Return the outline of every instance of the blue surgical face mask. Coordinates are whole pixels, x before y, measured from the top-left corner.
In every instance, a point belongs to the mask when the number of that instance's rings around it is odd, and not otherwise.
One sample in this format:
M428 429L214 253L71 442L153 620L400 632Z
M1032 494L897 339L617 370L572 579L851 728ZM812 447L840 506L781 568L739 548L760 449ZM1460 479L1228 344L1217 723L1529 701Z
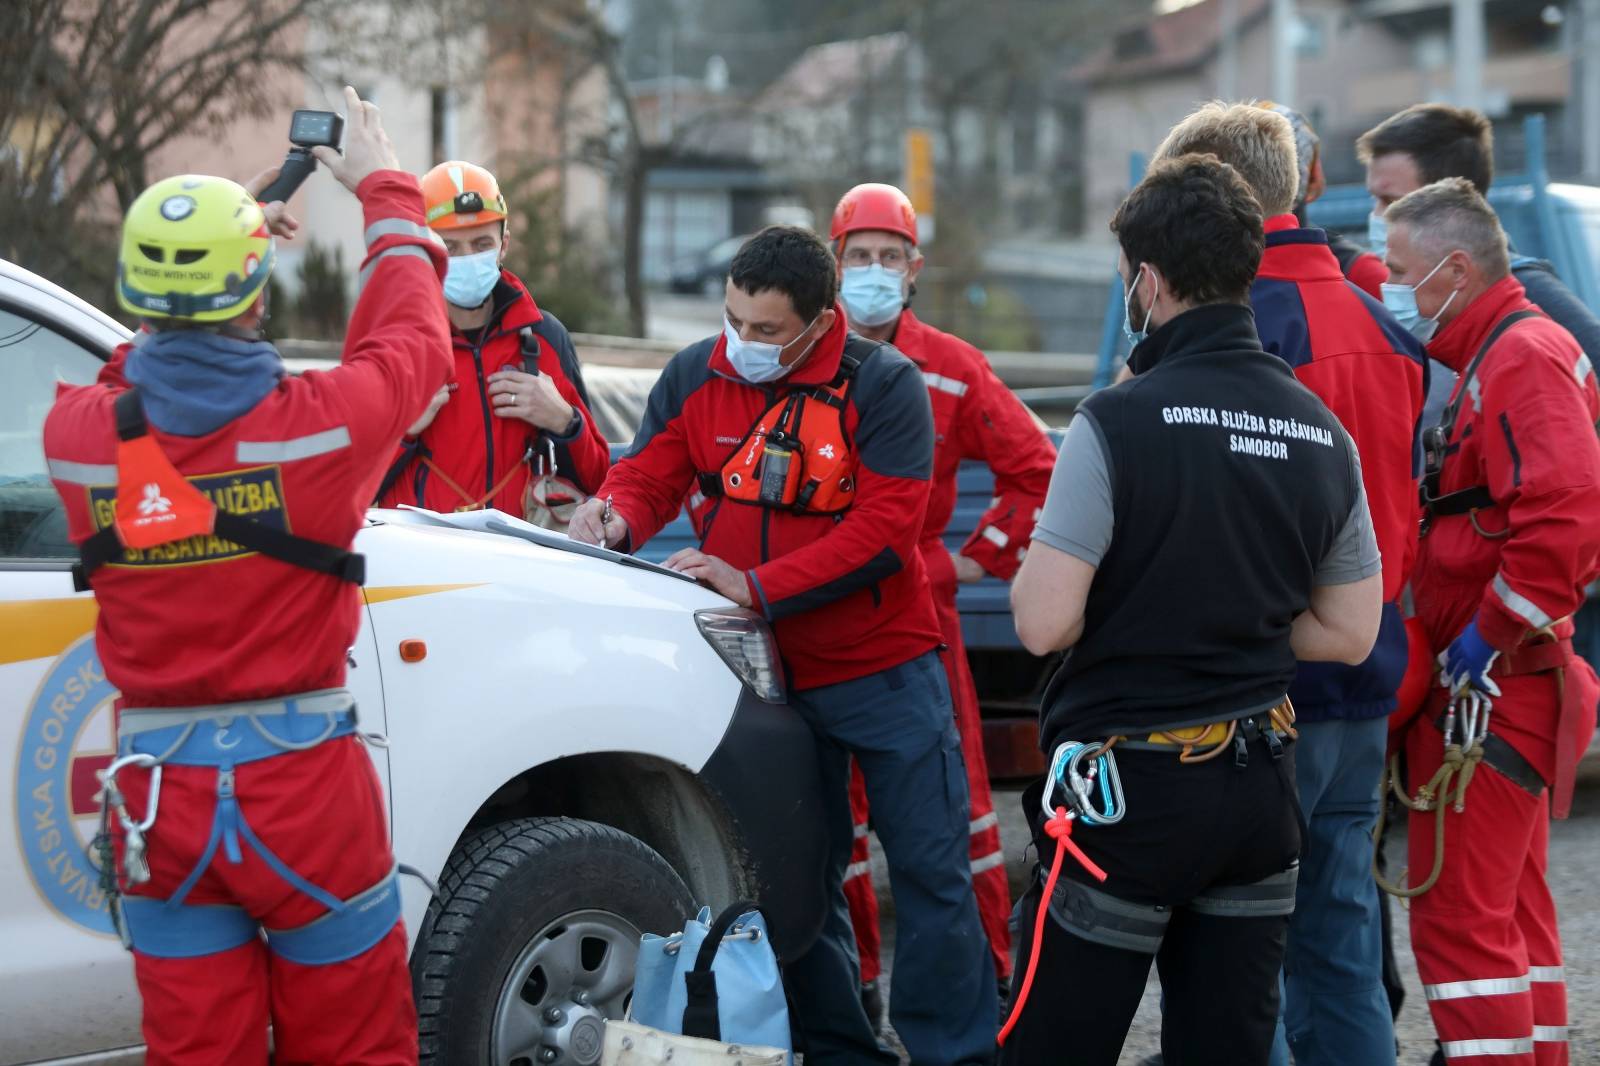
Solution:
M847 267L843 272L840 295L852 323L860 326L874 327L886 324L897 317L905 305L905 271L888 271L882 264L874 263L867 266Z
M1368 225L1368 244L1370 252L1382 260L1386 256L1387 248L1387 225L1385 217L1375 211L1369 212Z
M1380 285L1384 304L1398 322L1424 344L1432 340L1439 327L1439 319L1453 301L1459 290L1454 290L1432 318L1423 319L1416 301L1416 292L1449 260L1447 254L1423 279L1413 286L1385 282Z
M1148 337L1149 326L1155 300L1159 293L1159 279L1152 274L1155 285L1155 291L1147 308L1141 328L1136 331L1131 325L1131 296L1136 288L1143 271L1142 263L1125 293L1125 309L1123 329L1131 347L1136 347Z
M798 363L786 366L781 363L781 356L785 349L799 340L817 322L815 317L796 338L785 345L743 340L725 316L724 334L727 358L741 378L750 383L759 384L777 380L787 375Z
M448 302L458 307L469 309L481 306L489 296L500 277L499 249L492 249L484 252L450 257L443 285L444 295Z

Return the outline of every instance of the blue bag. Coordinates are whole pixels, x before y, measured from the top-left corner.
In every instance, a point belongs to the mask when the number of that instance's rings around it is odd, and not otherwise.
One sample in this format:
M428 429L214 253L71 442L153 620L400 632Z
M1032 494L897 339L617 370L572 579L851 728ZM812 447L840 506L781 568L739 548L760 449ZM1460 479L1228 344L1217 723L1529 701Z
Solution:
M630 1014L634 1021L661 1031L733 1044L766 1046L792 1051L790 1024L782 980L764 919L755 903L741 900L726 909L712 922L710 908L702 908L697 918L687 922L682 933L664 937L646 933L641 940Z

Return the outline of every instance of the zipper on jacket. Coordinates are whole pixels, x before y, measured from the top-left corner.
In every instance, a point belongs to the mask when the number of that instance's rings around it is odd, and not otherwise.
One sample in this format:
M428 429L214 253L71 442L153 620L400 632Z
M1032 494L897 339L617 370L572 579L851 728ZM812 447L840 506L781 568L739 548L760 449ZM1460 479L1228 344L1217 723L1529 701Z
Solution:
M760 562L764 564L770 561L769 534L772 509L767 506L761 507L762 515L760 550ZM775 404L779 390L766 386L760 386L764 402L763 412L770 410ZM781 414L779 421L781 423Z
M468 343L474 362L485 428L486 461L485 482L485 493L493 490L495 478L494 426L487 393L487 385L483 370L480 345ZM486 505L493 507L494 501L488 500Z

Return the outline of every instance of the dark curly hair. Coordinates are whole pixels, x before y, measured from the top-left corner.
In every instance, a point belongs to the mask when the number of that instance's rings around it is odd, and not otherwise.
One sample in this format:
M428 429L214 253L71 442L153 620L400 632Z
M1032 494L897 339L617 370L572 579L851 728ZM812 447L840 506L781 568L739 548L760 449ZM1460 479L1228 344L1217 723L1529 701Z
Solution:
M752 296L768 290L777 290L787 295L800 318L808 323L823 310L833 307L837 293L837 276L834 256L822 239L811 230L795 226L773 225L761 230L743 245L732 260L729 275L733 284Z
M1198 304L1230 302L1245 304L1264 252L1263 212L1250 187L1234 168L1210 154L1189 154L1155 162L1139 185L1122 201L1109 226L1117 236L1131 269L1147 262L1158 268L1175 298Z

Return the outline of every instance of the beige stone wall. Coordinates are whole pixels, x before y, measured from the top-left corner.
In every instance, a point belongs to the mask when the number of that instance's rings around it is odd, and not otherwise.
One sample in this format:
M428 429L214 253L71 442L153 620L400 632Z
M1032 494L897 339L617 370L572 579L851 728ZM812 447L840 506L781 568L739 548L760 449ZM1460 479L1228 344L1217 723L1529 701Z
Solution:
M433 127L433 88L448 88L451 109L445 153L497 169L535 155L551 163L543 183L562 186L565 220L604 240L608 186L599 171L571 160L580 138L604 128L610 99L604 79L597 70L565 87L557 65L509 54L488 62L488 34L479 27L445 38L423 23L393 24L380 18L372 24L382 28L381 48L348 49L330 37L330 26L300 26L310 53L323 57L309 72L277 72L260 90L274 102L274 114L264 119L240 118L215 136L182 137L165 148L152 163L151 179L182 172L214 173L242 181L284 159L290 113L296 107L343 111L342 85L348 79L377 104L402 168L420 175L435 165ZM340 248L352 289L364 254L361 211L356 199L321 169L307 180L289 206L303 226L301 239L279 244L279 277L292 289L300 257L311 239ZM563 91L569 107L565 124L556 120Z

